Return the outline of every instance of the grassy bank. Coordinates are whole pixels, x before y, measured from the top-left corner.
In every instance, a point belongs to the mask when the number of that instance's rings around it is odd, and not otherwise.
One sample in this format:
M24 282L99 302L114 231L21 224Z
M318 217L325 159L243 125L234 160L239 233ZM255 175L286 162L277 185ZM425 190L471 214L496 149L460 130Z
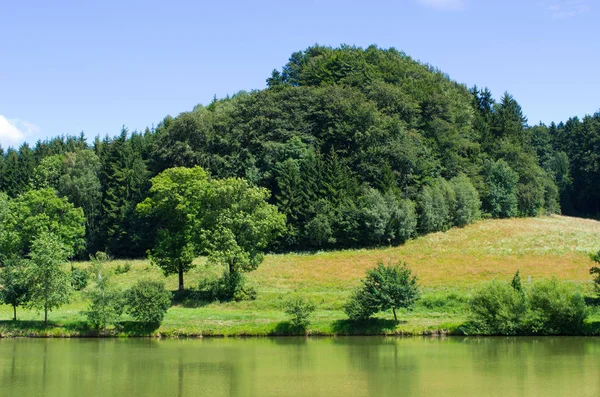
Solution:
M400 247L366 250L353 250L308 254L268 255L260 268L248 275L248 283L259 292L255 301L201 304L179 304L172 306L159 329L143 329L125 317L118 331L119 335L203 336L214 335L284 335L292 333L282 308L283 303L291 294L299 294L312 300L318 306L307 332L314 335L461 333L461 327L468 319L467 302L474 287L490 279L509 280L518 268L524 281L553 276L574 282L587 296L592 297L589 269L592 264L587 253L600 249L600 222L576 218L553 216L537 218L482 221L464 228L418 238ZM360 324L348 322L342 308L350 292L368 268L373 266L379 261L406 261L418 276L424 296L412 313L401 313L399 324L394 323L392 313L382 313L372 322ZM81 292L75 292L72 303L50 314L51 326L43 328L40 313L19 309L18 316L21 321L12 322L12 307L0 306L0 336L85 336L95 334L86 327L84 314L87 304ZM165 280L161 271L144 260L118 261L108 263L109 268L131 264L130 272L113 275L113 281L125 289L141 278ZM206 265L201 259L186 278L186 286L195 287L201 279L218 275L222 271ZM587 326L588 333L597 334L600 327L600 311L593 305ZM169 288L176 289L177 279L169 276L166 280ZM76 263L75 267L87 267L89 263Z

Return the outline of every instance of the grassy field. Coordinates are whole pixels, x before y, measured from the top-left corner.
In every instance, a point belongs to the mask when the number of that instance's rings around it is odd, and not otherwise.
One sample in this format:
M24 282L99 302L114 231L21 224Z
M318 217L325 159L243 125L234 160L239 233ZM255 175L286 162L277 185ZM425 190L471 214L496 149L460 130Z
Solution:
M368 250L350 250L304 254L268 255L258 270L248 274L248 283L259 292L256 301L213 303L202 305L175 305L168 312L163 324L156 330L139 329L125 318L119 335L191 336L226 335L270 335L291 333L281 305L293 294L305 295L318 306L307 333L315 335L350 334L408 334L459 333L461 324L468 320L467 302L472 291L483 282L494 279L510 280L516 269L520 270L523 281L553 276L576 283L586 295L592 296L589 252L600 250L600 222L577 218L554 216L536 218L482 221L467 227L421 237L402 246ZM399 325L395 323L391 313L381 313L374 321L360 325L349 323L341 309L351 290L370 267L380 262L404 261L417 273L423 293L423 298L412 313L401 313ZM39 321L42 317L39 313L19 309L19 322L12 322L12 308L0 305L0 336L72 336L91 335L82 313L88 305L80 292L73 294L72 303L50 314L51 326L44 330ZM144 260L119 260L108 263L111 269L130 263L132 267L128 273L113 275L113 281L125 289L142 278L166 280L168 287L174 290L178 284L175 276L164 278L161 272ZM219 274L222 270L209 267L199 258L196 267L186 277L186 286L195 287L201 279ZM600 311L593 307L589 321L591 328L600 322ZM87 267L88 263L76 263L75 267Z

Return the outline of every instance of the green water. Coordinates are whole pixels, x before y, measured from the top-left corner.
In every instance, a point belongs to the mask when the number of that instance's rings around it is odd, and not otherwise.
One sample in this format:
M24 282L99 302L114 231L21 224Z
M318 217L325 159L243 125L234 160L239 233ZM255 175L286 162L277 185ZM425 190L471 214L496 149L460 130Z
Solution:
M68 340L34 339L0 339L0 397L29 397L104 396L108 397L171 396L499 396L600 396L600 339L587 338L369 338L321 338L154 340L147 339L113 340L78 339Z

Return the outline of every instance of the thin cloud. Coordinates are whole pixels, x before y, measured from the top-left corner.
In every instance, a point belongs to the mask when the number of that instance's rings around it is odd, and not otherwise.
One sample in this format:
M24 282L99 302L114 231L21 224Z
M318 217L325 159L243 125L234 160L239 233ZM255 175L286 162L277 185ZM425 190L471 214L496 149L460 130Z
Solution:
M40 132L39 128L33 124L27 121L15 119L9 119L2 115L0 115L0 145L5 148L11 146L15 147L24 142L27 138Z
M431 8L443 10L451 10L462 9L465 4L464 0L417 0L420 4Z
M581 14L587 13L591 8L586 0L557 0L559 1L554 1L547 6L547 11L550 12L553 17L558 19L574 17Z

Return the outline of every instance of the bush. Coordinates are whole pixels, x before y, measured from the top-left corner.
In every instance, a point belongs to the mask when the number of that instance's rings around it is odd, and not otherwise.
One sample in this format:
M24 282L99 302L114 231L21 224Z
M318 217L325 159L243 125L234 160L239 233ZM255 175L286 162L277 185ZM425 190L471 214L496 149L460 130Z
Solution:
M532 333L553 334L577 334L582 330L587 313L584 297L570 285L564 282L560 282L556 279L549 279L536 282L528 293L528 297L530 308L526 321L527 330Z
M102 329L105 333L107 326L117 323L123 311L124 304L122 292L111 286L99 286L87 293L90 303L89 310L85 314L90 324L97 330Z
M71 284L74 290L80 291L86 288L88 284L89 278L89 273L87 270L79 268L73 268L71 272Z
M305 329L310 323L310 317L316 308L316 306L311 302L301 297L293 297L285 303L285 313L291 317L290 324L294 327L300 329Z
M130 271L132 267L130 263L128 262L126 262L123 266L119 265L116 266L115 270L115 274L119 275L120 274L124 274L129 272Z
M513 281L514 285L497 281L490 282L476 292L471 300L470 305L473 319L480 332L491 334L513 335L518 334L572 334L581 333L587 313L584 297L575 290L573 286L555 279L543 280L534 283L532 287L521 290L517 289L517 275Z
M598 295L600 295L600 267L596 266L593 266L590 270L590 274L593 275L593 281L595 290ZM590 254L590 259L597 263L600 263L600 250L599 252Z
M504 282L493 281L484 285L483 287L476 291L471 300L470 307L475 324L477 325L481 332L493 334L513 335L523 331L523 323L527 308L526 300L524 295L509 284Z
M125 299L127 313L131 315L137 321L149 324L160 324L171 304L172 293L166 289L163 282L145 280L141 280L126 292Z
M350 299L345 306L345 311L349 318L358 320L365 319L378 312L392 309L395 321L397 321L397 315L396 310L402 308L411 309L420 297L416 276L413 275L411 270L405 264L385 265L381 263L378 266L367 271L366 279L362 281L362 286L355 290Z

